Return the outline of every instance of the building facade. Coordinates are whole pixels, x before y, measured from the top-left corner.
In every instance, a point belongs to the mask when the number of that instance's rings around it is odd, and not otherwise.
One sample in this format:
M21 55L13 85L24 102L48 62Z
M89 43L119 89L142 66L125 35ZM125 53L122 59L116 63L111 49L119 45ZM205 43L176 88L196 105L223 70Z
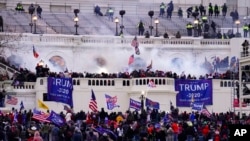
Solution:
M237 38L226 40L185 38L181 39L172 39L152 38L148 39L142 38L138 38L141 51L141 55L136 56L135 63L131 66L127 64L129 56L134 53L134 49L130 46L133 37L127 37L121 38L119 37L87 36L51 35L23 34L18 40L11 42L4 48L2 55L18 67L28 68L29 70L34 71L37 64L42 60L53 71L58 72L62 72L67 69L71 72L82 72L101 73L99 72L113 73L125 71L130 71L134 69L144 69L152 59L153 64L152 71L160 70L176 72L179 76L183 71L187 74L198 75L209 73L223 73L228 70L238 70L229 64L235 63L233 60L240 57L241 45L245 39ZM169 78L154 77L152 78L133 78L127 79L115 78L111 79L97 78L73 78L74 86L73 95L74 111L81 111L79 110L89 111L88 105L91 98L91 89L95 92L99 110L101 108L107 109L105 94L112 96L117 96L117 103L121 106L112 111L125 111L129 109L129 98L139 101L143 90L145 96L160 103L160 111L169 111L170 107L170 100L176 106L176 94L178 93L174 88L175 79ZM13 107L18 108L22 100L26 109L32 109L37 106L38 99L42 100L52 109L58 112L63 111L64 104L50 101L46 101L47 85L47 78L38 78L36 82L25 82L23 86L12 86L12 81L5 81L1 82L2 87L6 92L18 98L19 103ZM206 107L212 112L238 111L239 108L233 108L233 102L235 95L235 80L233 77L226 80L220 79L212 79L213 89L213 104ZM148 88L148 80L153 79L156 84L156 88ZM222 61L217 62L222 66L216 68L213 61L218 58ZM177 107L182 111L191 111L191 107ZM35 58L33 55L34 51L33 46L40 57ZM201 64L208 63L211 68L207 69ZM11 74L7 67L0 67ZM249 106L241 108L246 112ZM5 105L10 109L14 105ZM1 35L6 37L6 32ZM17 34L9 34L13 37Z

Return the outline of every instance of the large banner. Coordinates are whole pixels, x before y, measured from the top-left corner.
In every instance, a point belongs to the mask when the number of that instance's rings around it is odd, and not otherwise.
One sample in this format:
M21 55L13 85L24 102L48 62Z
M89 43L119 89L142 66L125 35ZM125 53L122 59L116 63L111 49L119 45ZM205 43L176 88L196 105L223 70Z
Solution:
M73 88L72 78L60 78L48 77L48 97L47 97L49 101L53 101L60 102L67 104L71 106L73 106L72 94Z
M209 80L189 80L177 79L179 80L175 80L175 91L178 91L178 93L176 97L176 100L177 106L184 107L191 107L194 102L202 103L205 105L211 105L213 104L213 100L212 89L213 91L212 84L212 80L208 79Z
M141 108L141 102L134 100L130 98L129 108L135 109L136 110L140 110Z

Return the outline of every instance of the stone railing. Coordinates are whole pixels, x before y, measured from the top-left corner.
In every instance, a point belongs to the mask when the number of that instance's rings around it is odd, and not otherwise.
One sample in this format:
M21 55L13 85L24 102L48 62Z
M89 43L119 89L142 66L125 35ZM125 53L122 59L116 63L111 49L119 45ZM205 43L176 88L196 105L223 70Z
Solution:
M145 78L131 78L133 79L111 78L73 78L73 83L74 87L83 88L93 87L97 87L100 89L105 89L109 88L114 89L120 88L118 89L128 89L126 88L135 89L147 89L148 87L148 83L151 79L152 80L154 81L156 85L156 89L154 90L169 89L174 90L174 79L170 78L162 77L149 77ZM37 88L47 86L47 78L39 78L38 77L37 82L26 82L21 85L15 86L11 86L11 84L8 80L8 85L6 85L5 81L1 81L0 83L1 85L5 84L3 89L7 88L8 86L8 92L12 92L13 91L19 93L17 92L33 91L35 92ZM234 80L231 80L213 79L213 87L216 88L220 88L235 87L234 83L238 80L232 81Z
M125 45L130 44L134 37L132 36L128 36L121 38L122 37L112 36L94 36L88 35L90 36L84 35L80 36L70 35L52 34L36 35L38 34L23 33L19 41L23 43L26 42L28 45L28 43L32 44L37 43L61 45L68 45L66 46L75 45L83 45L104 44L108 44ZM138 37L138 40L140 44L149 45L166 45L169 47L179 47L177 46L186 47L200 47L207 46L211 47L216 46L216 48L225 47L230 47L230 39L226 39L222 40L218 39L211 39L189 38L176 39L174 38L170 39L158 38L154 37L150 38ZM2 33L0 33L0 37L6 36L6 34ZM8 33L14 35L17 33Z

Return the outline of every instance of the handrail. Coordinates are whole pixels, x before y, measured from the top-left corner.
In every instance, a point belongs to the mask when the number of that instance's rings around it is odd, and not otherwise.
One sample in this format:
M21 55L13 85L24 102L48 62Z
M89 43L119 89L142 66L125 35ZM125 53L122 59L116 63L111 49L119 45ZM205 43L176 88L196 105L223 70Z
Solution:
M5 64L1 62L0 63L0 68L1 68L7 71L12 73L12 74L16 73L20 73L20 72L16 70L13 68L12 68Z
M23 33L19 41L24 42L30 42L32 41L41 42L44 44L49 43L56 43L62 45L66 43L68 45L67 46L76 44L78 45L82 44L83 46L89 44L114 44L119 45L116 47L130 46L131 41L133 40L134 36L126 36L122 38L118 36L114 36L88 35L82 35L76 36L72 35L54 34L43 34L43 35L27 33ZM139 35L138 40L141 44L143 44L148 47L153 47L150 45L168 45L168 47L173 47L177 48L180 47L184 48L197 47L197 48L203 46L212 45L211 50L216 44L216 48L230 48L230 39L205 39L188 37L179 39L173 38L167 39L156 37L149 38L145 38ZM6 33L0 33L0 36L6 36ZM14 35L19 33L9 33L10 35Z

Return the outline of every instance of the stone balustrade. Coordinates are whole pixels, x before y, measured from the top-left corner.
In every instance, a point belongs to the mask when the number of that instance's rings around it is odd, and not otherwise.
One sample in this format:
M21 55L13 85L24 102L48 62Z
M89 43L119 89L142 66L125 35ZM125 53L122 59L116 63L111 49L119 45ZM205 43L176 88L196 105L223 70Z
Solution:
M7 36L11 36L15 37L20 36L20 38L16 40L17 42L28 43L41 43L47 45L47 44L52 45L52 44L59 45L68 45L66 46L75 45L84 45L103 44L113 44L120 45L122 48L124 44L125 45L130 44L134 37L132 36L127 36L123 38L114 36L104 36L82 35L76 36L72 35L50 34L37 35L37 34L24 33L20 35L17 33L8 33L9 35ZM156 38L154 37L150 38L138 37L138 42L139 40L140 44L152 46L153 45L168 45L168 47L180 47L178 46L185 47L200 47L207 46L211 47L216 46L216 49L217 48L224 47L222 48L230 47L230 39L226 39L222 40L218 39L207 39L185 38L179 39L171 38L173 39ZM0 33L0 37L4 39L6 35L6 33Z
M133 88L140 87L144 87L144 88L148 87L148 81L153 80L157 86L158 87L162 87L168 88L165 86L167 86L173 90L174 88L174 79L170 78L162 77L148 77L146 78L131 78L133 79L111 78L73 78L73 83L74 87L101 87L105 88L110 87L126 87L124 88L131 87L135 87ZM13 90L9 89L9 91L15 91L15 92L27 90L33 90L33 92L36 88L36 85L41 86L47 85L47 79L45 78L39 78L38 77L37 82L25 82L21 85L11 86ZM229 87L235 87L234 83L239 80L231 80L215 79L214 78L213 83L216 87L222 88ZM5 81L1 81L0 84L5 87L8 87L12 84L8 80L8 86L6 85Z

